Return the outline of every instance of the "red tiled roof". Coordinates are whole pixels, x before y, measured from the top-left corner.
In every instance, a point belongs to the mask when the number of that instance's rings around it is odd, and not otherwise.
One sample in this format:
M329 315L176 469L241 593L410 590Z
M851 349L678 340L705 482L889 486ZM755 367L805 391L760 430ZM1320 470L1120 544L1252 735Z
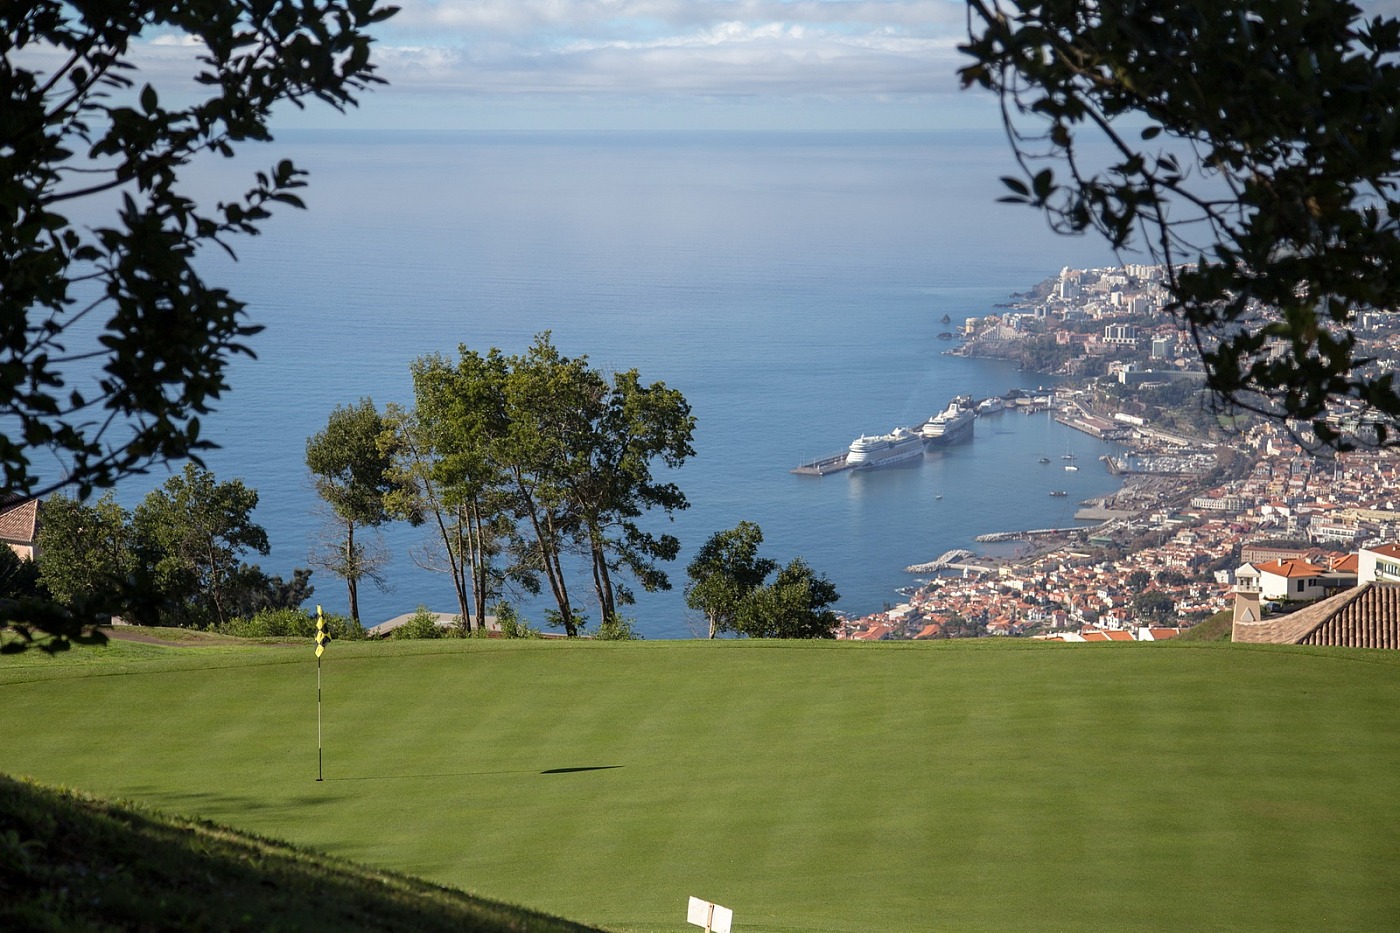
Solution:
M1400 649L1400 586L1371 582L1287 615L1266 618L1255 622L1238 622L1233 626L1232 640L1236 642L1287 644L1340 645L1373 648Z
M1268 573L1289 578L1297 578L1317 576L1324 572L1322 568L1303 560L1296 559L1282 560L1254 565L1259 573Z
M1333 561L1331 569L1336 572L1353 573L1359 572L1359 554L1353 553L1339 558Z

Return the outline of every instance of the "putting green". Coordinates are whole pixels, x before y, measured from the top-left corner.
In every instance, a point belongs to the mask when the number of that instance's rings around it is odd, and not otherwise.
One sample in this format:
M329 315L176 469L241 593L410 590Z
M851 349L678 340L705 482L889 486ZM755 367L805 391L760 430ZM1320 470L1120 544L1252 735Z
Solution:
M100 660L0 660L0 701L7 714L0 770L212 820L607 928L626 931L685 931L686 896L697 895L733 908L736 931L1382 929L1400 924L1400 729L1400 654L1208 645L1057 646L986 640L946 644L417 642L331 646L323 660L324 782L316 782L316 667L310 648L113 649Z

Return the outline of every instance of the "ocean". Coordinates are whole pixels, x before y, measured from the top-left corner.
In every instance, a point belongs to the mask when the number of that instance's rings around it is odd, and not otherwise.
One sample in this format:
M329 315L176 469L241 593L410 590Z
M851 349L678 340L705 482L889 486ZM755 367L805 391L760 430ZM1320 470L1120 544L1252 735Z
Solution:
M923 421L960 393L980 397L1054 382L1005 363L948 356L938 336L1068 266L1102 266L1115 260L1097 240L1057 237L1032 209L996 203L1011 164L1000 132L876 134L549 134L290 132L236 160L196 164L187 176L202 198L244 190L248 172L289 156L310 173L306 212L285 210L264 225L264 235L235 241L239 263L206 257L208 276L248 303L251 318L267 327L252 343L259 357L232 366L232 389L204 429L222 447L205 458L219 479L240 478L261 495L256 517L270 534L272 554L252 559L274 574L304 566L325 520L304 465L305 444L337 404L411 402L410 363L419 356L468 348L520 352L545 329L565 356L585 355L601 370L638 368L644 381L663 381L685 394L698 420L694 458L672 474L692 504L669 525L686 549L671 567L672 591L643 595L626 612L646 638L690 637L700 626L682 599L686 561L710 534L749 519L763 527L766 555L783 562L800 555L837 585L840 610L860 615L899 601L905 566L971 543L982 532L1070 524L1077 501L1118 487L1096 459L1107 446L1046 418L1009 413L979 419L973 440L905 467L858 475L800 476L788 472L801 461L842 450L854 437ZM423 605L442 612L456 609L449 580L414 564L426 531L393 525L383 530L391 589L361 588L361 611L367 625ZM340 613L347 605L343 581L317 570L315 602ZM117 497L131 506L167 475L163 471L122 483ZM588 611L592 592L582 572L573 583L576 602ZM540 624L546 602L526 602L525 616ZM1063 472L1059 456L1077 454L1080 472Z

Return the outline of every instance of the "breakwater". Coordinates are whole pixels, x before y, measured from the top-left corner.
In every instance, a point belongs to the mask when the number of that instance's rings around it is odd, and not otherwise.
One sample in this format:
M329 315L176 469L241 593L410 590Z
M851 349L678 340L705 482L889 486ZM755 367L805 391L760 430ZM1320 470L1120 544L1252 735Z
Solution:
M1006 532L997 532L977 535L974 540L981 543L1000 542L1063 535L1089 530L1098 526L1076 526L1065 528L1051 528Z

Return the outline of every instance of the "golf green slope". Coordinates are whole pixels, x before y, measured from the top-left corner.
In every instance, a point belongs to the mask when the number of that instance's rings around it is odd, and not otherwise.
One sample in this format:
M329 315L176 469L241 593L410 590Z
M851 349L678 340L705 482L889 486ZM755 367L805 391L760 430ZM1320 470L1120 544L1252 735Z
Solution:
M683 931L688 894L732 907L737 931L1383 929L1400 924L1400 731L1400 657L1396 653L1183 645L1057 646L986 640L947 644L419 642L331 646L322 666L324 779L317 783L316 665L310 649L115 646L99 658L0 660L0 700L6 713L0 770L228 825L617 931Z

